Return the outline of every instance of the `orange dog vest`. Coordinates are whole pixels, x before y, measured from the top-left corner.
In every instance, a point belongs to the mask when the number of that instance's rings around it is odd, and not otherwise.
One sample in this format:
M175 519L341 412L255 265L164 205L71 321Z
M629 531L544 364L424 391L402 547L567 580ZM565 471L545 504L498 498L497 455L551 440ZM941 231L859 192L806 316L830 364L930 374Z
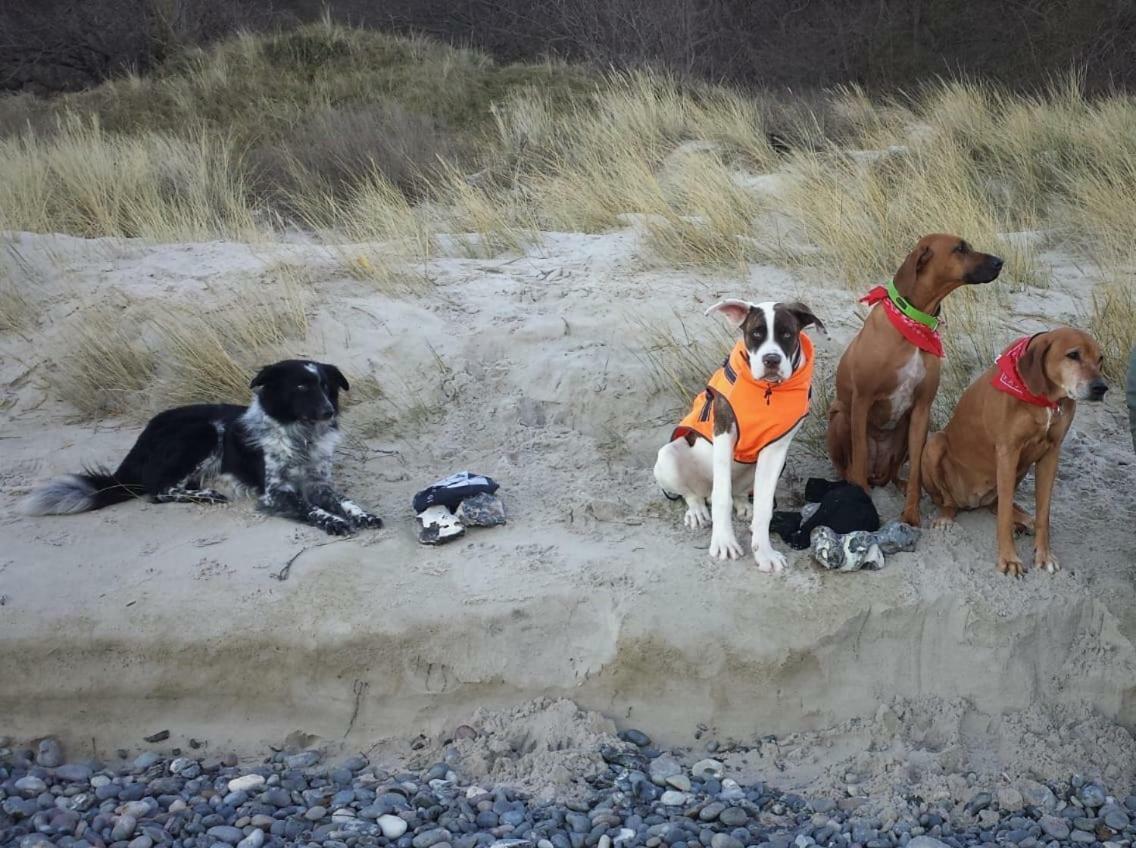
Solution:
M800 350L803 361L788 379L780 383L756 380L751 373L748 350L740 339L721 366L710 378L706 389L695 398L691 410L675 429L671 438L698 436L713 442L714 396L719 395L729 403L738 425L738 439L734 449L734 461L753 464L762 449L784 437L807 415L811 394L811 383L815 361L813 344L806 335L800 334Z

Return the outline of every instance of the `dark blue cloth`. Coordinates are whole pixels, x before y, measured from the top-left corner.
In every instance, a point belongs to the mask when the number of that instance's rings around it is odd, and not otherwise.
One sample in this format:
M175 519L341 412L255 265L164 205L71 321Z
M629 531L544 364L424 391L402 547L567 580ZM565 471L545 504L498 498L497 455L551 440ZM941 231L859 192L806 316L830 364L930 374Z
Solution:
M495 493L500 485L487 476L475 474L468 471L462 471L434 483L414 496L412 504L415 512L419 513L432 506L439 505L446 506L452 513L464 499L480 493Z

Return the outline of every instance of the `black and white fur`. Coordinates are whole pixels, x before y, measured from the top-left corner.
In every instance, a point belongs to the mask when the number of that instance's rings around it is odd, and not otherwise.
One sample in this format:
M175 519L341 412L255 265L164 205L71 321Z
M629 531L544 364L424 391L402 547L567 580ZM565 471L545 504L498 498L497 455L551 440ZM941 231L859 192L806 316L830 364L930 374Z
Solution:
M287 360L263 367L250 384L255 394L250 405L206 404L185 406L163 411L149 422L117 470L94 469L53 479L33 490L22 503L23 512L33 515L77 513L105 507L141 496L158 503L225 503L229 498L209 486L218 481L226 482L238 491L253 491L259 496L258 507L265 512L314 525L336 536L365 527L382 527L381 519L339 494L331 484L332 457L341 435L338 425L339 391L350 387L337 366L305 360Z
M740 517L751 519L751 549L760 572L780 572L786 564L785 557L772 547L769 534L776 485L784 466L792 439L800 427L799 423L786 436L762 449L754 466L733 461L738 430L730 406L722 401L714 406L715 423L713 444L699 437L691 444L684 438L677 438L660 448L653 474L664 491L683 498L687 505L684 523L693 529L712 525L709 556L722 560L739 558L744 554L733 529L731 509ZM738 300L725 300L709 308L706 313L721 312L732 328L741 330L756 378L773 382L785 381L800 364L800 332L811 324L824 328L808 307L798 303L765 302L756 304ZM753 474L753 504L749 504L747 478Z

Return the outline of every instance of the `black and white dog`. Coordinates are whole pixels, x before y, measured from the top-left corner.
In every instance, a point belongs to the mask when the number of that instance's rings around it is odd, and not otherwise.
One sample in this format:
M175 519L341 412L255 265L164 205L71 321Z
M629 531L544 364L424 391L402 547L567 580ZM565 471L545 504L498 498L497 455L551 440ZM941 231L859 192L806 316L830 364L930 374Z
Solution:
M227 496L207 486L220 479L240 490L253 490L259 495L258 507L265 512L314 525L336 536L364 527L381 528L381 520L338 493L331 484L332 456L341 435L337 422L339 389L349 390L348 382L336 366L305 360L286 360L262 368L250 384L255 393L250 405L213 404L189 405L164 411L151 419L116 472L98 468L54 479L33 490L22 503L24 513L34 515L80 513L144 496L158 503L226 503Z

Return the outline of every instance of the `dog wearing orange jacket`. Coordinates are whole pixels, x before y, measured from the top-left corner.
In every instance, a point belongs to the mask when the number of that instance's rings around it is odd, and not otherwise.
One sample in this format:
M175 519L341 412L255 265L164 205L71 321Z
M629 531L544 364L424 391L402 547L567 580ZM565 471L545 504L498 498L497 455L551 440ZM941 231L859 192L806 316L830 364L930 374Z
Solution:
M811 340L801 331L814 325L823 330L823 324L804 304L768 302L755 304L739 300L726 300L711 306L707 313L720 312L731 326L740 331L741 338L693 402L691 410L672 432L670 441L659 450L653 475L670 498L684 500L687 506L684 523L693 529L711 525L710 556L721 560L739 558L744 554L732 526L732 512L752 520L751 551L761 572L781 572L786 558L772 547L769 536L775 490L792 440L808 413L815 356Z

